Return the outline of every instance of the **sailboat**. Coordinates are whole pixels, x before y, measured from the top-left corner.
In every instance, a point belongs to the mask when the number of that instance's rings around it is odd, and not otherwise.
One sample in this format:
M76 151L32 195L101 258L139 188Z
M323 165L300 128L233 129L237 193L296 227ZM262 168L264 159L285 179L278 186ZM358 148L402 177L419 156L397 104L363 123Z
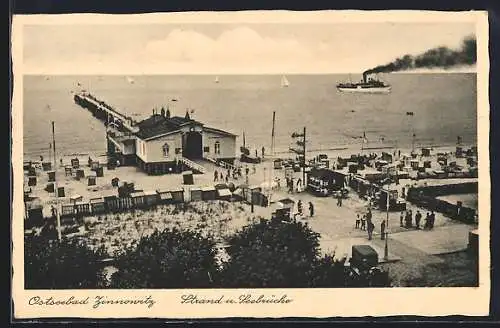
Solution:
M252 163L257 164L255 163L260 163L261 159L257 157L252 156L249 149L246 146L246 142L245 133L243 130L243 146L240 147L241 156L240 159L241 162Z
M134 79L131 77L127 76L126 79L128 83L133 84L135 83Z
M214 83L219 83L220 81L219 80L219 76L216 76L214 80Z
M287 87L289 86L289 82L287 78L285 78L287 77L283 75L281 79L281 86L283 87Z

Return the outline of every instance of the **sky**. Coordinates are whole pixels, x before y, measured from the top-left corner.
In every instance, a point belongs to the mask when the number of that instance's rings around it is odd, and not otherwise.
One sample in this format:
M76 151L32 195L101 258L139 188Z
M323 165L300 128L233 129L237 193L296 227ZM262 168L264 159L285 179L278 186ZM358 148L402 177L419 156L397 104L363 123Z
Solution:
M29 74L243 74L344 73L357 73L381 64L385 64L404 54L415 55L438 46L458 48L465 37L474 35L476 24L465 22L420 23L386 23L382 22L364 23L256 23L182 24L177 22L161 24L121 24L25 25L23 29L23 72Z

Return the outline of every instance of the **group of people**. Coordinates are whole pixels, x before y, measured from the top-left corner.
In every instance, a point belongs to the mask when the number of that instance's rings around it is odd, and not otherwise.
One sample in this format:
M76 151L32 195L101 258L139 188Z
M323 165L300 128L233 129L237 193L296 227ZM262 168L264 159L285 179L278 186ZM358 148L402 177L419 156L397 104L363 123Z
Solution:
M413 214L411 209L400 213L400 226L408 229L413 227ZM431 213L427 212L423 229L429 230L433 229L435 221L435 215L434 211L429 212ZM418 209L414 217L415 229L421 229L421 225L422 215Z
M370 208L369 207L366 213L361 215L359 214L358 213L356 218L355 225L355 229L359 229L365 231L367 231L368 235L368 240L372 240L374 229L375 231L375 226L372 220L372 216L373 216ZM382 240L384 240L386 236L386 220L382 220L380 227L381 237Z
M298 192L300 192L302 189L302 179L298 178L295 184L294 181L293 177L286 177L286 182L288 193L292 193L296 190ZM296 189L295 187L296 185Z
M303 216L303 204L301 200L299 200L297 204L297 208L298 214L299 216ZM314 206L312 202L310 202L308 203L309 207L309 216L312 217L314 216Z
M232 177L232 179L236 180L243 177L242 169L241 165L240 167L236 167L230 168L227 169L226 175L224 175L222 168L220 172L217 170L214 171L214 182L218 182L219 181L228 183L230 178ZM244 170L247 178L250 172L250 168L247 165ZM255 175L256 171L255 165L253 168L253 172Z
M373 233L375 229L375 226L372 220L373 215L370 208L369 207L366 213L361 215L357 213L357 215L355 223L355 229L359 229L365 231L367 231L368 235L368 240L372 240ZM381 239L385 239L385 232L386 224L384 219L381 224Z

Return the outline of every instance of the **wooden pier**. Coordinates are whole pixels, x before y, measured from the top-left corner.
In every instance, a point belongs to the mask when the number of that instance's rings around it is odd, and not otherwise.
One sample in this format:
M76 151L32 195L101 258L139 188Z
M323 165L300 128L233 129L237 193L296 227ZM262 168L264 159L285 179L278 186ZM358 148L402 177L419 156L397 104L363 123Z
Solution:
M137 133L139 128L135 126L135 122L132 118L121 113L117 110L103 101L100 100L93 96L89 93L85 92L81 92L74 95L74 101L79 105L87 109L96 117L102 121L107 125L112 123L115 127L122 132Z

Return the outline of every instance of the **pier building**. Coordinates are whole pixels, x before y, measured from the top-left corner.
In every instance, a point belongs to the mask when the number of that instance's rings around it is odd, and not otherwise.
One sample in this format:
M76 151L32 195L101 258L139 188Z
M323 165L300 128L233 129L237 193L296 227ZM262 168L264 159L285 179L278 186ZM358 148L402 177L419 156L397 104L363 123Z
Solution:
M162 109L160 113L155 112L149 117L141 121L137 122L103 102L88 94L79 93L74 98L77 104L90 110L95 116L104 121L107 126L107 135L108 153L113 160L121 165L136 165L148 174L154 175L181 172L185 167L198 173L205 173L204 162L224 161L233 164L236 157L236 135L226 131L206 126L202 123L191 118L187 112L184 117L178 116L170 116L170 112Z

